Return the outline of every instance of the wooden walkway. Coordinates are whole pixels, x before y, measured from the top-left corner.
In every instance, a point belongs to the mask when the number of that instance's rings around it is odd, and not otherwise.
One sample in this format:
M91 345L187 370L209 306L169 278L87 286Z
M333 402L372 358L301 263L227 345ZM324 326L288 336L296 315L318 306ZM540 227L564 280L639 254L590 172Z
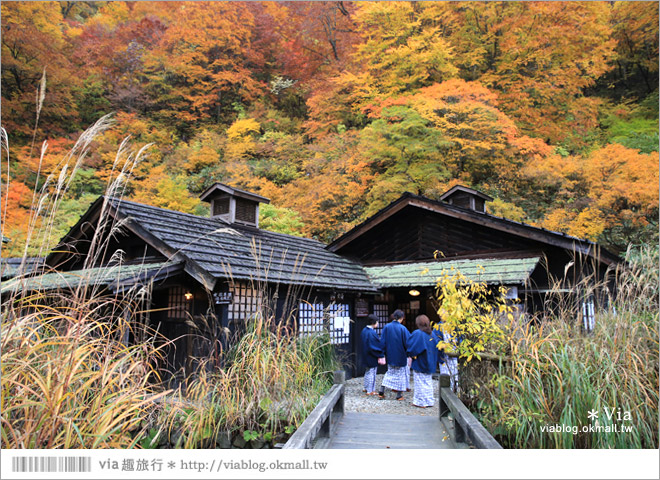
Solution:
M335 376L335 383L285 444L279 446L284 449L461 449L467 448L496 449L502 448L492 436L479 422L451 390L449 377L441 375L439 379L439 402L437 415L388 414L356 412L346 412L345 405L346 384L344 371L336 371Z
M327 444L317 446L317 448L342 449L443 449L470 448L465 444L453 441L453 429L448 422L439 420L437 416L419 416L346 412L336 425L334 435L327 440Z

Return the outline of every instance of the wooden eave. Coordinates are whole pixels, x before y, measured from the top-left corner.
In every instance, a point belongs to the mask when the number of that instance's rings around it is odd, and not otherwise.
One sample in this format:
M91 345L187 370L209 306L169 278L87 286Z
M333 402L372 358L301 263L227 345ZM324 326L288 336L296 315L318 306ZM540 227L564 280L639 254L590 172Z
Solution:
M473 189L460 185L456 185L446 192L440 197L440 200L444 200L452 195L457 192L463 192L480 198L486 201L492 201L493 198L483 193Z
M216 191L220 191L231 195L253 201L267 204L270 203L270 199L256 194L238 189L220 183L216 183L205 190L200 196L200 200L204 201Z
M66 247L71 246L83 236L83 235L97 226L101 213L103 202L106 197L100 195L88 209L79 220L58 243L56 247L46 256L44 263L52 268L56 268L65 257L73 252Z
M114 217L125 222L124 225L133 233L170 260L176 262L184 262L184 271L191 276L201 284L209 291L213 291L215 287L216 281L215 277L202 268L195 262L179 251L175 250L143 227L131 217L127 217L116 210L113 205L111 213Z

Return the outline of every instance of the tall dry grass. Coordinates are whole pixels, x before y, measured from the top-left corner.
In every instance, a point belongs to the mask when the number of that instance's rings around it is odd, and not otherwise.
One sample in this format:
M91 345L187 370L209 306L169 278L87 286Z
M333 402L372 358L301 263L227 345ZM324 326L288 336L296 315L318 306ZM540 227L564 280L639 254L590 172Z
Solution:
M268 443L283 432L290 433L301 423L332 384L332 372L339 367L328 335L316 335L304 337L295 337L285 323L275 321L274 317L258 313L247 322L242 336L227 354L227 368L209 370L202 364L184 393L180 392L178 398L168 404L165 413L166 428L161 435L175 436L174 444L187 448L203 448L213 444L218 436L224 432L244 432L246 440L260 440Z
M93 273L83 273L68 289L44 290L31 286L33 278L51 270L44 265L35 271L3 283L0 320L1 338L1 436L3 448L127 448L137 445L144 425L154 414L156 401L167 392L158 391L152 386L160 380L154 366L161 353L153 344L154 334L142 326L141 312L148 287L141 286L119 296L103 291ZM112 125L111 117L105 116L81 135L71 151L50 175L36 182L42 186L34 192L23 261L26 262L28 251L36 251L42 257L53 244L52 229L60 204L87 155L95 137ZM145 150L131 151L125 141L119 148L114 164L115 174L108 184L106 193L111 196L121 195L132 170L142 158ZM109 229L97 228L84 266L92 266L106 254L107 239L122 228L102 216ZM9 147L6 133L2 130L4 182L9 182ZM115 266L121 264L121 254L110 259ZM44 141L40 154L42 161L48 145Z
M130 448L136 445L142 433L143 423L154 414L155 401L167 392L157 392L152 385L159 379L153 366L160 353L151 343L145 342L128 346L121 342L126 330L133 327L122 319L98 319L95 302L64 307L48 308L45 304L52 304L52 299L33 298L35 308L12 321L4 321L1 326L2 344L1 436L3 448Z
M658 327L658 247L644 247L629 250L626 256L628 264L616 270L617 295L609 307L597 311L595 327L591 332L584 332L578 320L578 312L567 311L553 319L546 319L538 327L520 326L511 338L511 364L503 367L481 389L480 414L487 428L496 435L505 446L515 448L658 448L659 356ZM542 431L542 427L551 425L566 426L554 432ZM589 417L589 412L598 412L598 419ZM630 432L622 432L622 427L630 428ZM608 419L606 409L614 414ZM578 429L577 435L567 429Z
M175 392L161 388L169 379L160 377L156 366L173 340L164 342L145 326L150 285L140 285L116 295L110 294L95 275L103 275L101 270L92 268L100 264L122 267L122 252L108 252L109 240L123 229L107 214L108 204L106 199L78 279L62 289L35 289L34 277L47 273L57 275L56 271L46 266L3 284L1 323L1 392L0 437L4 448L124 448L157 446L155 438L167 435L173 446L190 447L209 446L210 434L227 431L245 432L247 438L271 441L277 434L290 433L300 423L331 384L329 373L338 367L328 335L296 338L294 321L274 321L277 299L268 297L265 281L255 285L264 291L261 311L247 323L231 349L221 353L222 358L201 359L186 387ZM81 136L71 152L34 193L23 262L31 251L43 257L53 244L52 231L59 206L96 137L113 123L105 116ZM125 140L119 147L105 197L122 198L132 172L148 146L134 152ZM300 287L289 288L283 311L293 313L301 293ZM9 148L5 131L1 132L5 179L9 179ZM265 257L258 267L268 270L269 259ZM44 141L40 155L42 159L48 146ZM262 257L256 244L254 253ZM206 322L217 322L211 315Z

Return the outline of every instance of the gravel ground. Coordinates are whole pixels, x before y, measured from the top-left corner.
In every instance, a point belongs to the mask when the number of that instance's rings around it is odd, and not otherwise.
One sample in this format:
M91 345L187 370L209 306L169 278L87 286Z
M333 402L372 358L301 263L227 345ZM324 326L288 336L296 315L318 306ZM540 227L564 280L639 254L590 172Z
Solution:
M434 389L435 405L429 408L420 408L412 406L413 392L404 392L404 400L400 401L395 400L395 393L386 388L385 393L385 399L381 400L378 396L367 396L363 391L363 377L357 377L346 381L345 400L345 411L352 412L391 414L429 416L439 416L438 403L438 392L437 381ZM376 390L379 390L384 375L377 375L376 382ZM411 390L414 390L414 379L411 373Z

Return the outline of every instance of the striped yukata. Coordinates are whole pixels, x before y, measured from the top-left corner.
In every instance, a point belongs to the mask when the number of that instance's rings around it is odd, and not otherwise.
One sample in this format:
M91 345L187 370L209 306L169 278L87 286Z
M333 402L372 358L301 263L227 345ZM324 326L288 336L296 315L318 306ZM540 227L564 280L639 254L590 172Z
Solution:
M376 386L376 379L377 367L372 367L374 368L369 368L365 370L364 379L364 389L367 393L371 393L375 392Z
M420 407L432 407L435 402L433 386L432 374L427 374L416 371L413 371L414 375L414 382L413 405Z
M452 391L457 392L457 388L459 379L458 364L458 359L454 357L447 357L445 362L440 364L440 372L442 375L446 375L450 376L450 387ZM449 335L441 332L442 337L444 341L449 343L453 342L453 338Z
M458 359L454 357L448 357L445 363L440 365L440 372L441 374L450 376L450 386L453 392L457 392L457 384L459 379L458 366Z
M407 377L406 372L406 366L399 367L388 365L388 369L383 379L382 386L389 388L393 390L404 391L406 390L406 381Z

